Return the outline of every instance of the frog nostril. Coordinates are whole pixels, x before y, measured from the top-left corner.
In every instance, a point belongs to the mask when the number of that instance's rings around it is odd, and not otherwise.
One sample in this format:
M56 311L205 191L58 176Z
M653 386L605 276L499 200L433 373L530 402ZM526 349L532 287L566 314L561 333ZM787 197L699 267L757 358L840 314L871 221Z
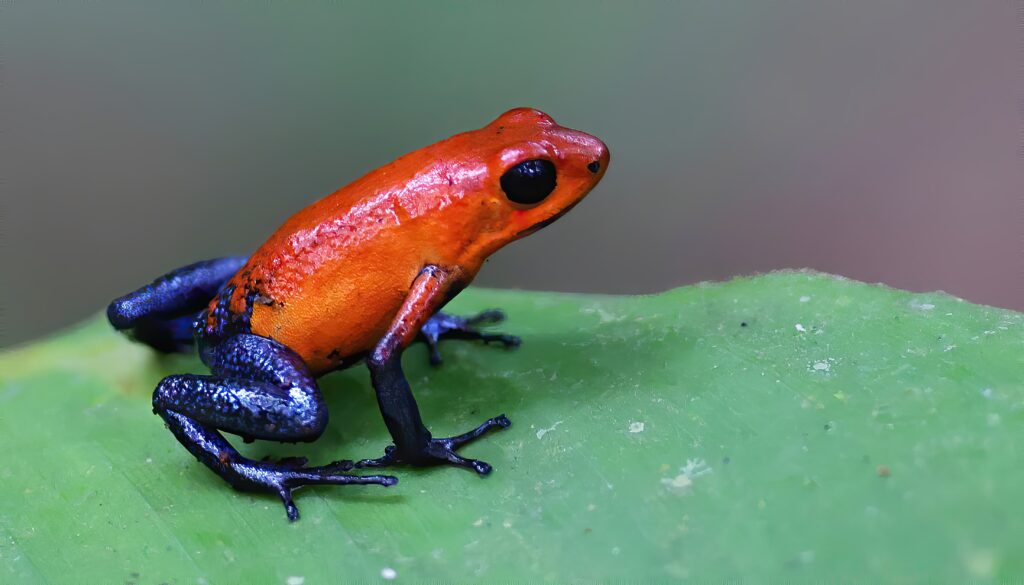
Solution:
M588 170L592 173L597 173L600 169L601 165L599 161L593 161L587 165Z

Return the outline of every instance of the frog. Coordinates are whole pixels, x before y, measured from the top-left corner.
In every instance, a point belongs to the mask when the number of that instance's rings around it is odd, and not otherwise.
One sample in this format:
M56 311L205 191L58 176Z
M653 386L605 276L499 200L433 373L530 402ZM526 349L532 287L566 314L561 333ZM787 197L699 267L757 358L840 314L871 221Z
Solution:
M404 351L415 343L426 343L431 364L441 365L440 342L451 338L518 347L520 338L489 329L506 317L499 308L464 317L445 313L441 309L472 282L486 260L498 250L553 223L574 208L602 180L611 159L607 146L596 136L561 126L541 110L515 107L481 128L461 133L397 158L291 215L252 255L217 258L180 267L109 303L106 316L113 328L161 353L196 352L210 374L174 374L161 379L152 395L152 408L179 443L200 462L237 490L277 494L290 521L300 519L293 492L308 485L396 485L397 477L378 471L393 466L456 466L486 477L493 469L487 462L461 456L457 450L486 434L509 427L510 419L502 413L457 436L434 437L424 422L401 361ZM365 363L391 443L379 457L310 466L303 456L271 461L246 458L223 436L230 433L248 443L256 440L296 443L317 441L328 424L327 407L317 381L323 375Z

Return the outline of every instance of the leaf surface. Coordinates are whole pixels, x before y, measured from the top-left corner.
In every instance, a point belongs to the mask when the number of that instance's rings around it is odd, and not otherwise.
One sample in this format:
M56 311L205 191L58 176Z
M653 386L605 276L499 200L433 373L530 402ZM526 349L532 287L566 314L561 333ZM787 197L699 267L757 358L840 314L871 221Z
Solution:
M236 493L183 450L150 411L151 390L165 374L206 371L195 357L162 358L112 332L100 317L60 336L0 355L0 433L5 453L0 473L0 582L328 582L340 579L468 582L701 579L829 579L846 576L868 581L1008 579L1024 577L1024 314L976 305L939 293L915 294L809 272L782 272L716 284L700 284L653 296L615 297L470 289L449 307L456 314L502 306L511 318L501 329L524 336L524 345L514 352L456 340L442 343L445 365L431 369L421 345L405 352L405 368L434 436L460 433L491 416L507 412L514 425L463 450L494 465L496 471L484 480L460 469L397 469L398 487L316 487L296 493L303 519L290 525L276 496ZM330 429L313 445L237 444L251 457L305 455L314 463L379 455L388 441L363 367L322 378L331 414Z

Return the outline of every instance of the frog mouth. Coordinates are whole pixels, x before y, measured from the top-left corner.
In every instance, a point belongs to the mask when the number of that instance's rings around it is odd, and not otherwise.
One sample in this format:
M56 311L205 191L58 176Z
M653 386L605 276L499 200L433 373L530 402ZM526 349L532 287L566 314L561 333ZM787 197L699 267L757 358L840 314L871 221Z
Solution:
M577 200L565 208L554 215L517 233L517 237L523 237L532 234L553 223L567 213L581 201Z

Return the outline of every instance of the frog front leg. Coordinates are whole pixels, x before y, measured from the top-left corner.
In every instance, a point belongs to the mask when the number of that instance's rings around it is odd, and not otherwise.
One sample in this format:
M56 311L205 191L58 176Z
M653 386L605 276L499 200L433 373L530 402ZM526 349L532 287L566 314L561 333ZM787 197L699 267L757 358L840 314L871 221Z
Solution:
M472 316L464 317L452 315L438 311L423 326L420 331L419 336L426 344L428 348L430 363L436 366L443 362L439 349L439 342L443 339L480 340L487 344L493 342L502 344L507 348L513 348L520 345L521 340L518 336L480 331L479 326L495 324L505 320L505 313L499 309L489 309Z
M353 467L352 462L339 462L325 466L304 468L302 459L273 463L245 458L219 433L218 429L246 437L285 442L308 442L319 438L327 423L326 407L314 378L298 355L277 341L251 334L241 334L202 348L201 357L211 368L212 376L178 375L166 377L157 387L153 397L154 412L162 417L173 434L191 454L238 490L273 492L281 498L290 520L296 520L299 514L292 497L292 490L305 485L324 484L361 484L394 485L398 479L388 476L358 476L344 473Z
M472 469L484 476L493 470L486 462L464 458L456 453L457 449L491 430L508 427L511 422L503 415L492 418L465 434L447 438L433 438L423 422L415 399L401 366L401 353L415 338L429 318L447 299L460 278L459 269L447 269L436 266L426 266L415 280L407 298L384 337L380 340L367 360L379 407L394 444L387 448L383 457L359 462L358 467L378 467L401 463L419 466L449 464Z

